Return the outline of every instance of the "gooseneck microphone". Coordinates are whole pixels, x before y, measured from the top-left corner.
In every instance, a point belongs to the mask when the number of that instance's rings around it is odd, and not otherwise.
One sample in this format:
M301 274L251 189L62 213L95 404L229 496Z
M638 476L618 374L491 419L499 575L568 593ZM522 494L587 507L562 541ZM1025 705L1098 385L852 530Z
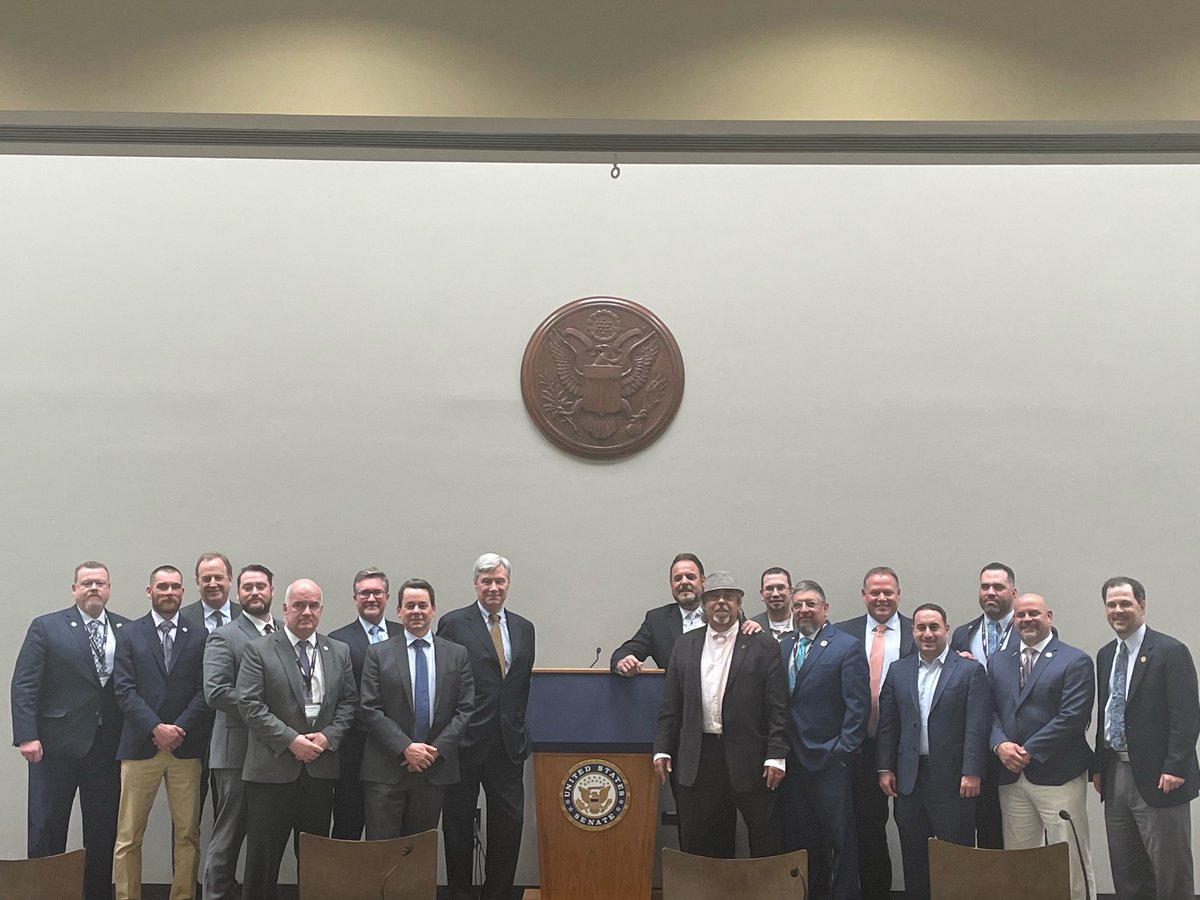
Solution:
M1085 891L1085 900L1091 900L1090 889L1088 882L1085 861L1076 827L1070 814L1067 810L1061 809L1058 814L1060 818L1066 821L1070 824L1079 859Z
M380 887L379 896L380 900L386 900L387 888L391 878L400 867L404 859L414 851L414 844L408 844L400 849L399 857L397 861L385 875Z
M588 667L589 669L595 666L599 660L602 650L602 648L598 646L595 650L595 658L592 662Z
M799 879L801 890L801 900L808 900L808 885L804 876L799 867L795 867L789 870L789 876L795 879Z

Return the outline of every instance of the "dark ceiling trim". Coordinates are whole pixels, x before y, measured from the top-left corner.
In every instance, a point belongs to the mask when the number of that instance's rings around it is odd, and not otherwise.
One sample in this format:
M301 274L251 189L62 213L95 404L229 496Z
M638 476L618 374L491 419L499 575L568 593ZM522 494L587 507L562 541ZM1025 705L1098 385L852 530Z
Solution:
M851 123L823 127L818 123L772 123L750 123L744 132L734 123L668 123L659 131L650 123L603 123L602 127L581 128L573 123L563 131L545 120L511 130L495 129L498 120L456 120L452 129L421 128L401 120L389 120L389 128L341 127L348 119L310 120L306 117L266 117L295 127L269 127L227 116L214 125L9 122L0 121L0 153L80 152L107 155L136 154L239 155L403 157L407 153L416 158L496 158L561 156L565 161L616 157L622 161L678 161L738 158L750 161L812 161L810 157L850 156L916 158L953 156L966 159L1024 157L1142 157L1145 161L1200 162L1200 127L1195 123L1118 130L1110 127L1050 126L1021 130L1021 123L962 124L952 129L936 123Z

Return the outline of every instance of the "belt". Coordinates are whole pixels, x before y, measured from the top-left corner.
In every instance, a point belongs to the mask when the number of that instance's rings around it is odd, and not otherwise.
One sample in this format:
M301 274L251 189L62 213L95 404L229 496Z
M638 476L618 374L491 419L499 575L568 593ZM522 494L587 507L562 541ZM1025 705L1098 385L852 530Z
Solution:
M1112 751L1118 760L1122 762L1129 763L1130 761L1130 755L1128 751L1114 750Z

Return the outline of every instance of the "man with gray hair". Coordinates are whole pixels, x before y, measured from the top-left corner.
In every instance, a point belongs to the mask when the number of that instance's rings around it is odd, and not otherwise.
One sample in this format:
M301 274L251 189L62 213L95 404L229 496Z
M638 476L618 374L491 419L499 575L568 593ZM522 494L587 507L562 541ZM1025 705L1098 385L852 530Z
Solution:
M487 798L485 878L480 900L511 900L523 825L524 763L531 749L525 719L535 652L535 628L528 620L506 609L512 567L505 557L486 552L474 564L475 603L447 613L441 620L436 634L467 649L475 687L475 708L459 749L460 783L448 786L444 797L442 826L446 854L447 880L453 898L473 898L471 858L474 840L475 811L481 785Z

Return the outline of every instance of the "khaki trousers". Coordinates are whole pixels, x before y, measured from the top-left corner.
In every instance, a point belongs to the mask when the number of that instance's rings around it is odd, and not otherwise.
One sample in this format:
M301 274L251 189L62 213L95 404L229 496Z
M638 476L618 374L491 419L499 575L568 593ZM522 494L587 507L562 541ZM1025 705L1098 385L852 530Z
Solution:
M164 780L174 834L173 859L173 879L169 900L195 900L198 865L201 759L178 759L170 752L160 751L150 760L122 760L120 801L114 857L114 877L117 900L141 900L142 872L142 844L150 813L160 785Z

